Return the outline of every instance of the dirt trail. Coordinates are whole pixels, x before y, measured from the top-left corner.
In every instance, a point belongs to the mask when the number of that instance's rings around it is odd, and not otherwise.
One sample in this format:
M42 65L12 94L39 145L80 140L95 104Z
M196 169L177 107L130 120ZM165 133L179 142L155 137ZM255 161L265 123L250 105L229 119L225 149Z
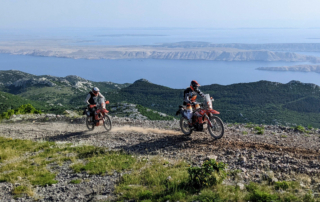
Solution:
M128 126L122 126L114 127L111 132L114 133L129 133L131 132L144 134L153 133L161 134L176 135L181 135L181 132L176 131L172 130L168 130L155 128L150 128L138 127L130 126L126 125Z

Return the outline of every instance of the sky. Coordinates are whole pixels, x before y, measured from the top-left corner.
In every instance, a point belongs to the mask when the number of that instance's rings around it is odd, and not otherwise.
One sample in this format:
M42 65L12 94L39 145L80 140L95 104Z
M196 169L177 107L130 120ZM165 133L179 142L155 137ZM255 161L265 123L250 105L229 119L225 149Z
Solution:
M0 0L0 29L37 28L54 28L75 27L80 28L101 27L105 28L160 27L186 27L233 28L281 28L285 27L292 28L307 28L320 27L320 0Z

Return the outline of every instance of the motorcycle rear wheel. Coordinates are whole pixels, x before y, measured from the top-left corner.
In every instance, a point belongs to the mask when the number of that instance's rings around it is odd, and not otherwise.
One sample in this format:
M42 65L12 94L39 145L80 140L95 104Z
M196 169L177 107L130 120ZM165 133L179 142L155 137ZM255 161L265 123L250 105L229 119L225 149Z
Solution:
M89 130L90 131L94 130L95 125L94 122L95 121L90 121L94 118L91 116L87 116L86 119L86 125Z
M213 137L213 138L218 139L222 138L224 134L224 126L222 121L219 117L211 115L210 118L209 116L211 122L213 126L211 127L210 128L209 123L207 127L208 127L209 134Z
M105 114L103 118L104 123L104 127L108 133L112 128L112 122L110 117L106 114Z
M190 129L189 124L189 122L187 118L183 117L181 117L180 122L180 127L182 131L185 135L191 135L193 131L194 130Z

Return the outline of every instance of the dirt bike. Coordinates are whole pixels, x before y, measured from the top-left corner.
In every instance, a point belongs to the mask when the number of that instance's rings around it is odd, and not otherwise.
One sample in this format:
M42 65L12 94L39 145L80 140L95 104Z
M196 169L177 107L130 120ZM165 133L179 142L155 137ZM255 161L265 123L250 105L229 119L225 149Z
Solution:
M95 107L97 108L93 115L87 107L86 112L86 124L87 128L91 131L97 126L99 126L103 125L106 130L106 131L110 131L112 128L112 122L110 116L108 115L109 111L107 110L106 109L106 104L109 104L109 101L105 101L104 98L101 98L99 103L91 107Z
M180 119L180 127L182 131L185 135L191 135L193 131L204 131L204 125L206 125L209 133L213 138L218 139L222 138L224 134L224 126L222 120L218 117L216 115L221 113L212 108L213 97L212 99L209 94L205 94L204 96L203 103L199 103L195 102L191 105L193 112L192 123L191 127L189 121L186 115L187 110L187 106L183 105L180 105L178 110L176 114L177 115L181 114L182 115Z

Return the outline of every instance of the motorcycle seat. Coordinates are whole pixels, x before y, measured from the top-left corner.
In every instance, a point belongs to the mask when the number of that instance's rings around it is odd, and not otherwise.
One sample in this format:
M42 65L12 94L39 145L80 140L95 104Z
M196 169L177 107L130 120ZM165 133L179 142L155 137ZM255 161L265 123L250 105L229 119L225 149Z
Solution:
M179 108L186 108L186 105L180 105Z

